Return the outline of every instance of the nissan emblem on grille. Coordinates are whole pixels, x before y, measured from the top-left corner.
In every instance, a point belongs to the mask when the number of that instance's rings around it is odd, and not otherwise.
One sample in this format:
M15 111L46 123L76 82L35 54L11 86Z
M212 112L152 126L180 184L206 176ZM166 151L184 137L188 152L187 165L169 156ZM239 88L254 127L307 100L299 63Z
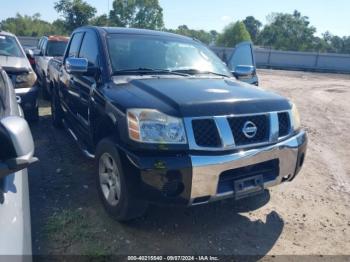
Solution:
M247 121L244 125L242 131L244 135L248 138L254 138L256 134L258 129L256 125L252 122L251 121Z

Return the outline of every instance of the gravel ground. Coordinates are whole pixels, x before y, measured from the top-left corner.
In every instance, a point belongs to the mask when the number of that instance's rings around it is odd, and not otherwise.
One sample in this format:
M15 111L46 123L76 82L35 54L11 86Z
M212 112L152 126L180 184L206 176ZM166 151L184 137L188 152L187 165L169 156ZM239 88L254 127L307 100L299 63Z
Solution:
M136 220L128 224L121 224L114 221L106 215L98 199L94 181L93 162L82 155L75 143L65 131L54 129L51 125L49 105L43 101L40 110L41 118L39 123L32 126L39 163L30 168L30 193L32 224L33 253L42 255L51 254L138 254L142 255L159 254L188 254L235 255L254 254L258 256L288 254L316 254L329 255L350 254L350 131L350 76L345 75L265 70L259 70L261 86L279 93L292 99L298 105L301 116L310 138L307 156L303 170L292 183L286 183L272 189L261 196L235 202L228 200L207 205L190 208L180 208L150 207L145 217Z

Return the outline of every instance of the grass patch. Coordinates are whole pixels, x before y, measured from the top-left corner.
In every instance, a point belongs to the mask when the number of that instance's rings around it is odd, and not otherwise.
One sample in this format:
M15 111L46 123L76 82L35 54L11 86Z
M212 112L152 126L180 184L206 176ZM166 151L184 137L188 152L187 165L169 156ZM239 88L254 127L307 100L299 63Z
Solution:
M81 210L62 210L49 217L44 228L44 232L50 244L54 246L54 249L70 253L76 253L84 255L101 256L106 255L106 250L99 245L98 237L99 229L98 225L96 225L89 220L89 216Z

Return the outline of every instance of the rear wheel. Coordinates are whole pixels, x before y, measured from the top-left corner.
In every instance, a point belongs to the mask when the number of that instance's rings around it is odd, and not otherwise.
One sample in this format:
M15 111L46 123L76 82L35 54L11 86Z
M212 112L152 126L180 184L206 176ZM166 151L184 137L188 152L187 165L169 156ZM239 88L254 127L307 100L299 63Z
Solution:
M134 198L128 189L128 181L122 166L119 153L111 138L104 139L98 144L96 154L96 178L99 196L107 212L115 219L119 221L127 221L143 215L147 207L147 203Z
M54 92L52 93L51 102L51 111L52 123L54 127L58 128L62 127L63 112L56 93Z

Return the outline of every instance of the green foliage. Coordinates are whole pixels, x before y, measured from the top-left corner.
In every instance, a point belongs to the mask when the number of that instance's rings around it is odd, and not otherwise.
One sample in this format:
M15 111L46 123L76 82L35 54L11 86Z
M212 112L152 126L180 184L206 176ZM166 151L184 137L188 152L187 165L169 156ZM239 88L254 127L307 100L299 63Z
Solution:
M52 25L51 23L52 31L53 31L55 35L64 35L69 36L70 34L70 32L66 29L65 25L65 21L60 19L56 19L58 20L53 21Z
M78 27L83 26L89 24L89 20L94 17L97 11L96 9L84 1L82 0L60 0L55 3L54 7L57 12L61 14L64 19L64 25L66 30L70 32Z
M265 46L269 46L276 49L285 50L305 51L313 48L313 44L314 36L316 29L310 25L309 18L301 15L302 14L296 11L292 14L277 13L273 14L269 17L270 23L264 27L262 31L259 36L258 43Z
M245 23L246 28L250 35L253 42L255 43L257 39L260 32L260 28L262 27L262 23L258 20L256 19L252 16L249 16L244 19L246 20L243 20L244 25Z
M237 21L239 22L229 24L224 30L222 34L218 36L217 43L218 45L226 47L233 47L237 44L244 41L251 41L251 38L249 33L246 28L244 23L240 21Z
M124 27L131 27L151 29L161 29L164 27L163 14L163 10L159 4L159 0L114 0L113 4L113 8L110 12L109 18L111 25L115 26Z
M166 30L166 31L182 35L197 39L206 44L213 44L215 43L218 36L218 32L214 30L207 32L203 30L199 30L189 29L186 25L182 25L175 29L176 30L170 29Z
M8 18L0 22L0 26L1 30L8 31L14 34L21 36L33 36L33 37L51 34L55 32L55 31L51 24L47 22L40 19L40 14L34 14L33 16L29 16L25 15L23 16L17 13L15 17Z
M95 17L90 20L90 24L96 26L107 26L109 25L109 21L107 15L105 14L103 15L102 15Z

